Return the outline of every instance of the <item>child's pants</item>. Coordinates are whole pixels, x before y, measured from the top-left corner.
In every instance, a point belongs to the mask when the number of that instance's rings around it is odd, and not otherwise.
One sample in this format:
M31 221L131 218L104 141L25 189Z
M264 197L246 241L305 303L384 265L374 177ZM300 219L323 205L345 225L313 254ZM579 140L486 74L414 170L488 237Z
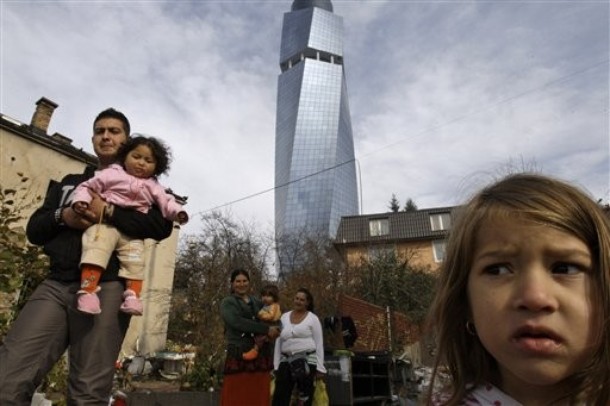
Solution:
M87 229L83 234L82 241L83 248L81 259L81 264L91 264L106 269L110 258L113 252L116 251L120 264L119 276L126 279L139 280L144 280L144 244L143 240L137 239L133 239L123 234L114 227L104 224L95 224Z

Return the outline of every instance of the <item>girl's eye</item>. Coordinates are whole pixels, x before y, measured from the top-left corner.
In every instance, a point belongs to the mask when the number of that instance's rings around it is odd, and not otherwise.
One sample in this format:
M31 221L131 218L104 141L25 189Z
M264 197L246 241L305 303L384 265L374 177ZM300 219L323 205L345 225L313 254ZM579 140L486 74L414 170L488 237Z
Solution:
M557 274L572 275L581 272L581 268L578 266L574 264L566 263L558 263L553 265L552 269L552 273Z
M505 275L510 273L511 272L507 264L492 264L492 265L486 266L483 270L485 274L496 275Z

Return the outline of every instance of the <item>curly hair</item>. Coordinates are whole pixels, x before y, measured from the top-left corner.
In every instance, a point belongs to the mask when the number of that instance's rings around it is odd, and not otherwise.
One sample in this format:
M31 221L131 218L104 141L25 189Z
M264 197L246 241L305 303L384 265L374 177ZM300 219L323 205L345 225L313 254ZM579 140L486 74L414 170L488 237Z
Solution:
M143 136L144 135L134 134L134 136L128 139L126 143L122 145L117 154L117 162L124 163L129 152L141 145L145 145L149 147L156 161L153 176L157 177L169 171L172 157L170 149L160 140L156 138Z
M458 405L471 389L486 382L495 383L499 381L498 363L483 346L477 337L469 333L467 325L471 315L467 286L479 229L490 220L508 214L525 220L547 225L576 237L590 248L593 265L593 302L597 307L591 322L600 327L595 338L596 348L593 355L584 369L569 377L566 383L570 390L564 397L580 404L610 404L610 329L608 325L610 317L610 220L599 205L581 190L562 181L540 175L523 173L509 176L485 188L477 194L464 206L460 208L448 239L445 261L442 266L435 298L432 305L429 322L436 335L437 343L437 356L427 402L433 402L433 388L443 364L448 367L452 382L443 404Z

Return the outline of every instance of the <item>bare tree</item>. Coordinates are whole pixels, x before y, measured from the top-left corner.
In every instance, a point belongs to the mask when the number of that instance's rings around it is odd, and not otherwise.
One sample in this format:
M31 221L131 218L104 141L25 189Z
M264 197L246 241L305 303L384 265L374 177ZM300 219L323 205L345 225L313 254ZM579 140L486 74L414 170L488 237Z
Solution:
M177 342L193 344L199 349L197 368L193 375L204 385L214 386L213 372L219 370L224 354L224 329L219 310L220 301L229 293L229 276L233 269L242 268L250 272L253 291L257 291L268 277L267 262L267 255L270 250L269 238L256 234L251 225L236 222L227 215L213 213L203 217L203 227L199 235L187 237L181 245L176 265L170 322L168 330L168 338Z
M299 236L299 244L293 243L290 248L298 249L300 262L294 265L290 272L283 272L280 282L282 305L288 308L292 306L292 300L297 289L304 286L313 293L316 301L316 313L321 317L335 314L337 303L336 299L338 294L347 290L348 284L346 280L346 269L340 256L334 247L331 239L321 233L308 235L304 233Z
M423 322L432 299L436 277L423 268L410 265L409 256L401 257L397 256L395 252L391 251L381 253L374 258L364 261L357 267L352 270L354 276L357 280L357 296L379 306L389 306L395 310L405 313L410 319L417 323Z

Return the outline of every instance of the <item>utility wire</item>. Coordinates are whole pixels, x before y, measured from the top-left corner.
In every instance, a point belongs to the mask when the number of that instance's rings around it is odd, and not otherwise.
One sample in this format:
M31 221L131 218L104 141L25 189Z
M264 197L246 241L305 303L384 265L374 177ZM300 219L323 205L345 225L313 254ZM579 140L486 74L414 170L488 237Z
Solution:
M585 73L603 65L607 65L610 61L605 59L581 69L547 82L540 86L525 91L498 101L489 105L476 109L471 112L453 118L440 124L429 127L414 135L383 146L373 150L361 156L361 158L367 157L386 149L428 133L458 122L470 117L520 98L566 81L574 77ZM200 215L218 210L231 205L253 198L307 179L332 170L355 161L357 159L351 159L335 165L287 182L243 197L196 213L193 215Z

